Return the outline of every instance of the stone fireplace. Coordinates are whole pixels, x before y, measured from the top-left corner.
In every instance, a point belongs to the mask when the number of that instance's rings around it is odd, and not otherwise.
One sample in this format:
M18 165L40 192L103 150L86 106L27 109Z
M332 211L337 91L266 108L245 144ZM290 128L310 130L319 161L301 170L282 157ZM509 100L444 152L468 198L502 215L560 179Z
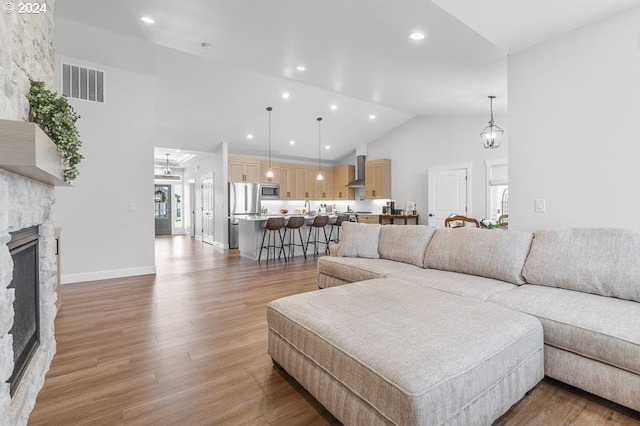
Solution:
M54 201L54 187L0 169L0 414L0 424L25 425L34 406L37 395L43 385L45 376L55 353L56 346L54 338L54 321L56 313L56 296L57 273L56 269L54 229L51 219L51 211ZM14 302L16 294L14 288L9 288L13 278L14 266L9 245L12 233L30 228L36 226L37 231L38 294L37 303L39 319L39 345L34 350L18 384L13 390L8 382L14 371L14 348L12 330L14 323Z
M51 211L54 200L54 187L5 170L0 168L0 425L26 425L56 350L54 335L54 321L56 313L56 266L54 229L51 218ZM54 12L55 0L45 0L48 6L48 13L27 16L18 14L0 13L0 38L4 44L0 52L0 119L23 122L28 120L29 105L25 95L29 90L31 79L45 82L48 87L54 87ZM15 291L10 286L13 275L13 263L8 244L11 239L10 233L28 228L38 226L38 274L39 282L37 303L39 311L40 341L13 392L7 380L12 376L14 365L13 337L10 333L14 322L14 309ZM0 160L6 159L2 154Z

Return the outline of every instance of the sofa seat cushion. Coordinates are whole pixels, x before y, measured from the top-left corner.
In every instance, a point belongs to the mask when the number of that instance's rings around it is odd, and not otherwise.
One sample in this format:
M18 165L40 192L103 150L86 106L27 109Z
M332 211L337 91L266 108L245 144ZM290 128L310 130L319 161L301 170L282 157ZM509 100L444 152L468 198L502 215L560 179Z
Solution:
M437 228L420 225L405 226L401 225L386 225L381 228L378 249L380 258L397 261L414 265L419 267L423 266L425 250Z
M432 288L461 296L468 297L484 301L491 296L499 292L509 290L518 286L503 281L471 275L432 269L415 269L417 270L404 271L388 275L392 278L408 281Z
M391 274L419 268L409 264L382 259L355 258L345 257L324 257L318 258L317 265L318 274L322 274L348 282L353 282L385 277Z
M513 290L498 293L487 299L491 302L539 317L544 329L545 343L601 362L625 369L636 374L640 374L640 303L583 293L569 290L542 286L525 285Z
M533 234L528 232L492 230L462 227L454 229L448 228L437 230L426 250L424 265L429 268L463 273L501 280L515 284L525 284L522 274L522 270L531 246Z
M457 296L404 281L385 278L294 295L271 302L267 307L270 353L276 362L287 364L287 355L277 351L272 344L284 339L295 353L303 355L384 416L393 424L433 424L460 423L489 424L520 398L543 377L542 328L536 318L492 304ZM460 421L459 414L485 395L491 395L477 410L466 421Z
M527 283L561 288L631 300L640 302L640 232L631 230L608 228L573 228L536 231L531 248L531 252L526 261L523 272Z

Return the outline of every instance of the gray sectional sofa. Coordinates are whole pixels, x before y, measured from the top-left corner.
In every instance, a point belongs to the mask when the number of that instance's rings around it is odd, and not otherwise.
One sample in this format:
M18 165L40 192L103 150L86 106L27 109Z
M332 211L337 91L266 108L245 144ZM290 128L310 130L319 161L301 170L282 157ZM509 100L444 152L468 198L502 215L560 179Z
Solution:
M423 226L387 226L343 223L341 244L331 246L331 255L318 259L318 285L322 290L280 299L268 305L269 352L273 359L303 385L340 420L348 424L491 424L546 375L633 409L640 410L640 233L621 229L569 229L543 230L535 233L464 228L439 229Z

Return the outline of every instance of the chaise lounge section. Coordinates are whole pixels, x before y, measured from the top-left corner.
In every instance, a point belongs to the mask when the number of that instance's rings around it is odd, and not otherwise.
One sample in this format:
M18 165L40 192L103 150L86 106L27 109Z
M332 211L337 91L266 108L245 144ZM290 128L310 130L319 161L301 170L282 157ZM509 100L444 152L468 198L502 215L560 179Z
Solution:
M615 229L570 229L544 230L535 233L472 229L436 229L424 226L385 226L344 223L341 245L331 247L331 255L318 259L318 286L324 290L274 301L268 306L269 355L342 421L348 424L376 423L407 424L490 424L534 386L544 374L639 411L640 407L640 232ZM506 340L515 343L520 358L496 376L482 368L479 360L510 353ZM539 337L544 340L544 361L536 372L535 327L543 331ZM465 376L446 365L449 360L470 375L462 383L448 378ZM441 399L412 398L427 389L441 394ZM484 383L471 397L464 392L478 381ZM459 362L457 355L466 353L476 361ZM453 386L434 387L434 381ZM371 394L375 389L388 399ZM412 379L402 385L398 377ZM398 389L379 387L379 382Z

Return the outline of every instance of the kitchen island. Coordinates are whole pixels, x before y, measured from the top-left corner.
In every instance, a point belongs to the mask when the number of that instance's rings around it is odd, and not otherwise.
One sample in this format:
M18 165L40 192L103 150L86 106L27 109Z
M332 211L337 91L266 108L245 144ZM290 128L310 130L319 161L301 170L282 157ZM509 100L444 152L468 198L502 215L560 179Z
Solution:
M239 221L238 244L240 255L254 260L258 260L265 223L269 217L285 217L285 226L289 217L296 216L303 216L301 215L233 215ZM306 246L309 233L309 229L306 225L313 223L315 216L309 215L304 215L305 221L305 226L301 228L302 235L305 246ZM301 247L295 247L294 256L302 256L303 252ZM328 213L329 223L334 223L338 215ZM329 236L330 226L326 227L327 238ZM262 257L266 259L266 249ZM284 234L284 228L280 231ZM296 237L296 243L298 243L298 237ZM288 243L288 237L285 243ZM296 235L299 232L295 231Z

